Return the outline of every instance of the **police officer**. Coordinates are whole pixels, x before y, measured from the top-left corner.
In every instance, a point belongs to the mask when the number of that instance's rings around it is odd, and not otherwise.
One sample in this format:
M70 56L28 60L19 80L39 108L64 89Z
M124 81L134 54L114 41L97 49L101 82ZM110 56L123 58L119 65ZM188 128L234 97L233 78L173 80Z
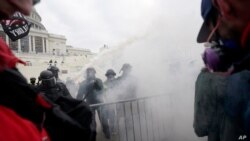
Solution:
M112 89L115 85L116 81L116 77L115 79L116 74L113 69L109 69L109 71L108 69L105 75L107 79L104 83L104 84L108 89Z
M39 78L39 82L40 82L37 88L40 91L46 93L44 94L49 94L49 96L53 96L53 98L60 96L71 97L67 89L68 88L63 88L61 84L62 83L57 82L55 77L53 73L50 71L46 70L41 72Z
M35 77L31 77L30 79L30 83L29 86L34 90L36 90L37 87L36 82L36 78Z
M108 69L105 75L107 79L104 83L105 89L105 93L106 99L109 102L114 102L116 98L114 98L118 95L116 95L116 91L117 79L115 78L116 74L114 70L112 69ZM108 120L109 126L109 133L110 131L113 135L116 134L116 128L115 130L116 124L116 113L115 115L116 107L113 105L109 105L105 107L103 111L106 111L103 113L104 119L104 120Z
M91 68L87 68L86 73L86 80L80 83L80 87L77 95L77 99L85 101L90 105L95 104L102 103L104 102L103 97L103 83L101 79L97 78L96 79L95 73L96 75L96 71L94 68L90 67ZM106 120L102 120L100 107L95 107L93 108L92 109L93 118L92 121L92 132L93 134L91 138L91 141L95 141L96 139L96 126L95 115L95 111L99 112L98 113L99 118L101 121L102 125L108 125L102 122ZM106 129L104 128L103 128L104 130Z
M56 141L69 140L62 137L68 137L73 139L71 140L75 140L75 138L79 138L80 137L83 139L89 140L91 132L90 127L90 125L92 121L92 114L88 106L83 101L77 100L71 97L65 97L63 93L65 92L58 86L58 82L56 82L56 79L54 75L51 71L45 70L40 73L39 79L41 82L39 86L38 85L38 90L43 93L47 99L48 100L53 103L54 106L57 106L65 113L61 114L56 111L54 112L57 113L61 120L65 120L70 118L71 119L64 124L67 126L52 124L54 123L53 119L48 119L46 123L45 123L47 128L50 132L52 139ZM79 137L70 137L70 135L76 135ZM61 126L66 128L62 130L63 129L60 129ZM59 133L62 133L62 136L58 136ZM68 135L63 135L66 133ZM69 124L68 127L66 124Z
M52 73L55 77L57 84L58 88L59 86L60 88L63 92L63 95L68 97L72 97L68 90L66 86L59 78L59 74L58 74L60 70L59 69L58 67L54 66L50 66L47 70L52 72Z
M63 93L62 89L59 88L61 87L58 87L55 76L54 75L51 71L46 70L41 72L39 78L40 84L38 86L38 90L42 92L47 96L54 101L61 95L63 95Z
M36 78L35 77L31 77L30 80L30 84L33 86L37 85L35 84L36 82Z
M62 82L59 78L59 71L60 71L58 67L54 66L49 66L47 70L51 71L54 75L56 79L56 80L60 82L61 81Z
M77 99L83 100L87 102L89 104L93 104L102 103L103 101L102 95L103 85L102 80L98 78L95 77L96 72L94 68L87 68L86 73L86 80L80 83L80 87L78 92Z
M49 62L49 66L52 66L53 61L51 59Z

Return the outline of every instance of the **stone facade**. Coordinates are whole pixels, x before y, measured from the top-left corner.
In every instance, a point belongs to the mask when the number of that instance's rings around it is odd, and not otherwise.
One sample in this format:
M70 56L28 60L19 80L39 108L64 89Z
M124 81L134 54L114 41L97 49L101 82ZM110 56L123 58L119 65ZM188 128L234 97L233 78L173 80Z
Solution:
M40 54L45 54L61 56L74 54L77 53L77 55L87 55L85 54L84 53L90 54L92 53L88 50L84 49L76 49L72 48L68 49L67 50L66 43L67 40L65 36L61 35L52 34L48 32L42 23L41 24L42 19L35 9L34 9L29 17L26 17L27 19L31 24L31 28L28 36L14 42L9 39L7 35L4 32L1 26L0 27L0 37L2 37L10 47L14 53L19 53Z
M94 55L95 54L90 51L91 50L79 48L73 48L72 46L68 46L67 45L66 50L67 55L72 56L85 56L86 57Z

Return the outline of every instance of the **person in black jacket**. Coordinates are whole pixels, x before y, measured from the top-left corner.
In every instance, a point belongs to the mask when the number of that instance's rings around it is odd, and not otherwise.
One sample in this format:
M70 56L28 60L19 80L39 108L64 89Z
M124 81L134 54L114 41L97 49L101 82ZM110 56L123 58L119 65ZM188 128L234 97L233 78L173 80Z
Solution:
M55 119L55 118L49 116L49 118L45 121L47 129L50 134L52 141L66 141L75 140L73 141L80 140L89 140L91 136L91 132L90 127L92 120L92 114L89 107L85 102L78 100L72 98L67 96L63 95L63 90L61 90L56 81L55 77L51 71L45 70L46 71L42 71L39 77L41 81L41 84L40 84L37 89L41 92L45 94L44 95L51 104L52 102L55 108L56 106L58 110L54 109L55 115L58 115L59 119ZM65 124L64 120L68 120Z
M0 38L0 87L1 91L0 96L0 141L23 141L30 140L35 141L50 140L50 137L46 133L43 122L44 120L45 111L50 109L51 105L47 104L40 95L31 89L27 81L24 77L18 70L15 66L19 63L24 63L12 53L11 49L4 41L4 39ZM32 7L32 0L0 0L0 20L2 24L3 20L9 20L14 13L18 11L27 16L31 13Z
M103 95L103 83L101 79L95 77L96 72L94 68L90 67L91 68L87 68L86 73L86 80L80 83L80 87L77 95L77 99L80 100L86 101L87 104L91 105L95 104L102 103L104 102ZM103 130L107 138L109 138L109 134L107 135L106 129L109 129L107 128L108 124L107 125L106 120L102 120L101 109L100 107L92 107L92 115L93 113L92 125L93 137L92 135L91 141L95 141L96 139L96 128L95 113L97 110L99 118L101 121L103 128Z
M107 79L106 80L104 83L105 90L104 91L105 97L105 101L110 102L114 102L116 98L117 94L116 92L117 80L115 77L116 75L115 71L112 69L108 69L105 75ZM108 120L110 132L114 135L116 134L116 122L117 124L116 117L116 106L114 105L108 105L103 108L105 111L103 115L105 120Z
M58 71L59 73L59 68L55 66L51 66L46 70L51 71L55 78L57 85L57 87L61 90L63 95L68 97L72 97L69 91L66 86L59 78Z
M51 71L54 75L57 81L62 82L59 77L59 71L60 71L58 67L52 65L48 67L47 70Z
M102 97L103 84L102 80L98 78L95 77L96 72L94 68L88 68L86 71L86 80L80 83L80 87L77 95L77 99L86 101L89 105L94 104L102 103L103 101L103 95Z

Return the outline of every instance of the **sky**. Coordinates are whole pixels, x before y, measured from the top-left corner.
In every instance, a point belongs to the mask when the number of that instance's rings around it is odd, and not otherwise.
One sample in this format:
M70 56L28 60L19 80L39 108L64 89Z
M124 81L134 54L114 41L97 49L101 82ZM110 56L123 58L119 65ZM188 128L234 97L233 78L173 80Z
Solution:
M113 47L125 41L135 37L139 37L151 34L152 30L161 28L170 27L168 31L171 36L175 39L175 32L183 32L190 33L194 43L199 28L201 24L200 9L200 0L194 0L190 1L184 0L113 0L48 0L43 0L35 7L42 18L42 22L50 33L65 35L67 39L67 44L79 48L88 48L95 52L96 52L105 44L111 47ZM179 30L185 27L183 31Z

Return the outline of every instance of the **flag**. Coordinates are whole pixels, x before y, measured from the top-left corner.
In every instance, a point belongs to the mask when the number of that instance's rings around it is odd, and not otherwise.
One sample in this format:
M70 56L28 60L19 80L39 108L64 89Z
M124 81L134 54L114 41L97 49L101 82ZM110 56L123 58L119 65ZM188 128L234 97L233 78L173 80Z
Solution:
M9 37L12 41L15 41L24 37L28 35L30 30L31 25L27 20L20 12L16 12L10 19L6 20L2 20L1 23L2 26L4 31Z

